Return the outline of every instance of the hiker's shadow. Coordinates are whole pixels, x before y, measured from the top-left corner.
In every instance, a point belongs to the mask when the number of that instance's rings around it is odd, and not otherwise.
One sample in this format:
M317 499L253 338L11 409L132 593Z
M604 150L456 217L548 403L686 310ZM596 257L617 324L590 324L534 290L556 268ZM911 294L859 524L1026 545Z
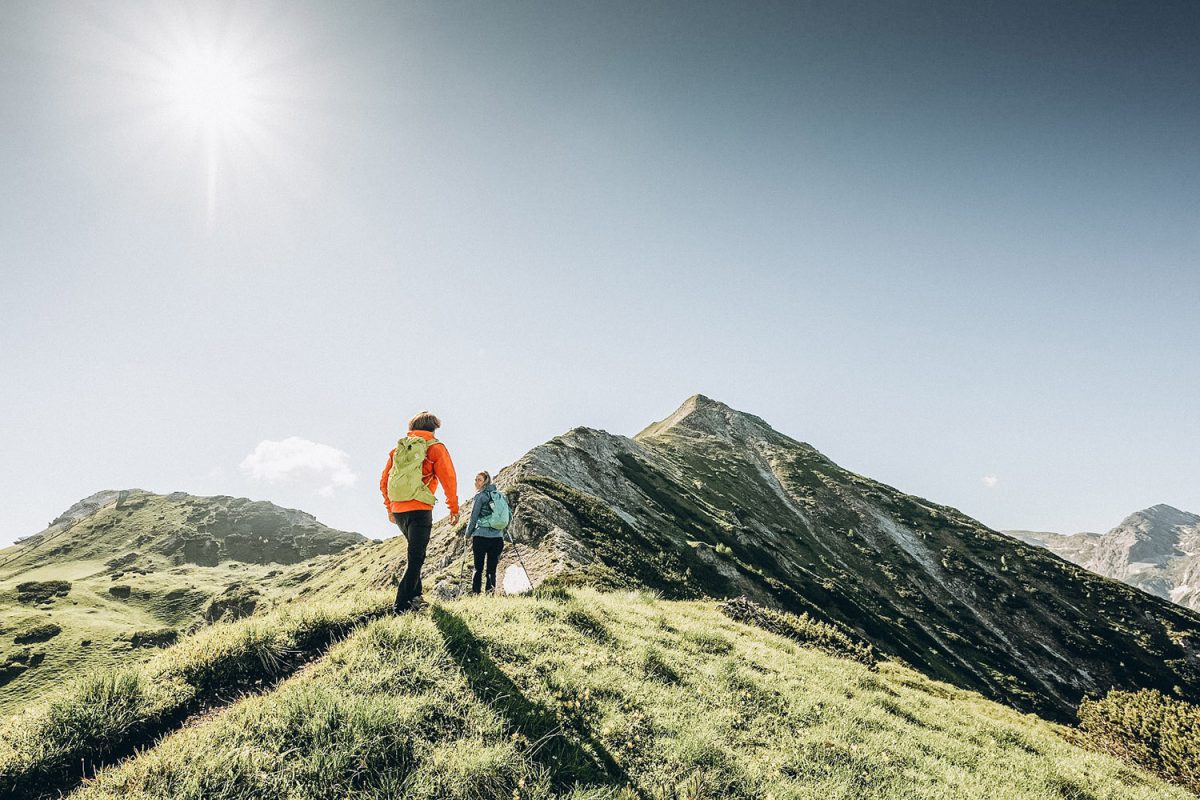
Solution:
M498 713L511 728L530 740L532 757L548 769L552 783L557 791L567 790L578 784L613 786L628 786L627 774L600 743L589 734L576 732L577 742L560 724L554 711L527 698L487 654L483 645L461 618L436 605L431 611L432 619L444 639L447 651L463 672L474 695Z

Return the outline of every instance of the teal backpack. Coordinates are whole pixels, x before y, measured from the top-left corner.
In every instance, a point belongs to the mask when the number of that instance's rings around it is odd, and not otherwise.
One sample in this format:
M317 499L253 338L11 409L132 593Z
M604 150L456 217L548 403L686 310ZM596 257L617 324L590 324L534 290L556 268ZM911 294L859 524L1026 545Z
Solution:
M485 516L481 516L477 523L478 526L490 528L496 530L504 530L509 524L511 520L511 510L503 493L498 490L490 491L491 511Z

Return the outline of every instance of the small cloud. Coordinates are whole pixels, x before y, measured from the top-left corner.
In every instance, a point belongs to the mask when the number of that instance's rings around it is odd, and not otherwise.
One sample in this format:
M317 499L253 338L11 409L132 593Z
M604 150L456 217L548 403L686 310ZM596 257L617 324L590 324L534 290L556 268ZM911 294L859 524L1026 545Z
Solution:
M982 482L988 489L995 488L998 483L998 478L995 474L986 475L982 478Z
M240 464L241 471L252 479L275 483L287 482L306 479L313 479L322 484L317 493L324 497L331 497L337 488L354 485L358 476L349 468L349 454L331 446L293 436L280 441L264 440L257 445L253 452L246 456Z

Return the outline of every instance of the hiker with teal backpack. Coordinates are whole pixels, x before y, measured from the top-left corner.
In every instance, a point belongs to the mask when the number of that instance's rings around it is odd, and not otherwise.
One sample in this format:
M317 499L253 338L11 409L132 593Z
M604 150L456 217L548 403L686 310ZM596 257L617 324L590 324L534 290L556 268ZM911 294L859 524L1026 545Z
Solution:
M466 534L472 541L473 562L472 593L479 594L486 574L486 593L491 594L495 591L497 567L504 544L503 532L511 520L511 511L506 499L493 483L489 472L481 471L475 478L476 493Z
M381 477L380 486L388 512L388 519L399 527L407 542L407 564L405 573L398 583L394 611L400 613L411 610L422 592L421 572L431 534L433 505L437 502L434 495L440 480L450 511L450 525L458 525L459 509L455 471L448 451L433 435L442 423L433 413L421 412L409 421L408 432L391 452Z

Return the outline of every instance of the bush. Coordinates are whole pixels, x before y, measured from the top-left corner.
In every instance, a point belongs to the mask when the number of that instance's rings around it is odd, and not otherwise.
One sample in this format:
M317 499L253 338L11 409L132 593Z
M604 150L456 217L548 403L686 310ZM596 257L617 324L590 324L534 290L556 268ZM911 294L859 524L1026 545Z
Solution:
M222 619L230 621L247 617L253 614L261 597L261 593L256 588L238 583L227 587L225 591L210 601L204 612L205 621L211 623Z
M1079 708L1080 726L1087 742L1095 748L1119 757L1151 771L1168 780L1184 786L1195 792L1200 792L1200 706L1171 698L1155 690L1147 689L1134 692L1112 690L1101 700L1084 699Z
M39 604L49 602L56 597L66 596L72 587L69 581L57 580L49 581L28 581L17 585L17 598L19 602L30 604Z
M32 626L13 637L16 644L24 644L45 641L58 635L63 630L60 626L54 623L45 623Z
M756 626L804 645L814 647L835 656L849 658L869 666L875 665L880 658L872 645L853 636L832 625L814 619L804 612L799 615L774 610L758 605L743 596L719 604L720 610L728 617L736 621Z
M135 648L152 647L166 647L175 643L178 637L178 632L170 627L134 631L129 638L131 646Z

